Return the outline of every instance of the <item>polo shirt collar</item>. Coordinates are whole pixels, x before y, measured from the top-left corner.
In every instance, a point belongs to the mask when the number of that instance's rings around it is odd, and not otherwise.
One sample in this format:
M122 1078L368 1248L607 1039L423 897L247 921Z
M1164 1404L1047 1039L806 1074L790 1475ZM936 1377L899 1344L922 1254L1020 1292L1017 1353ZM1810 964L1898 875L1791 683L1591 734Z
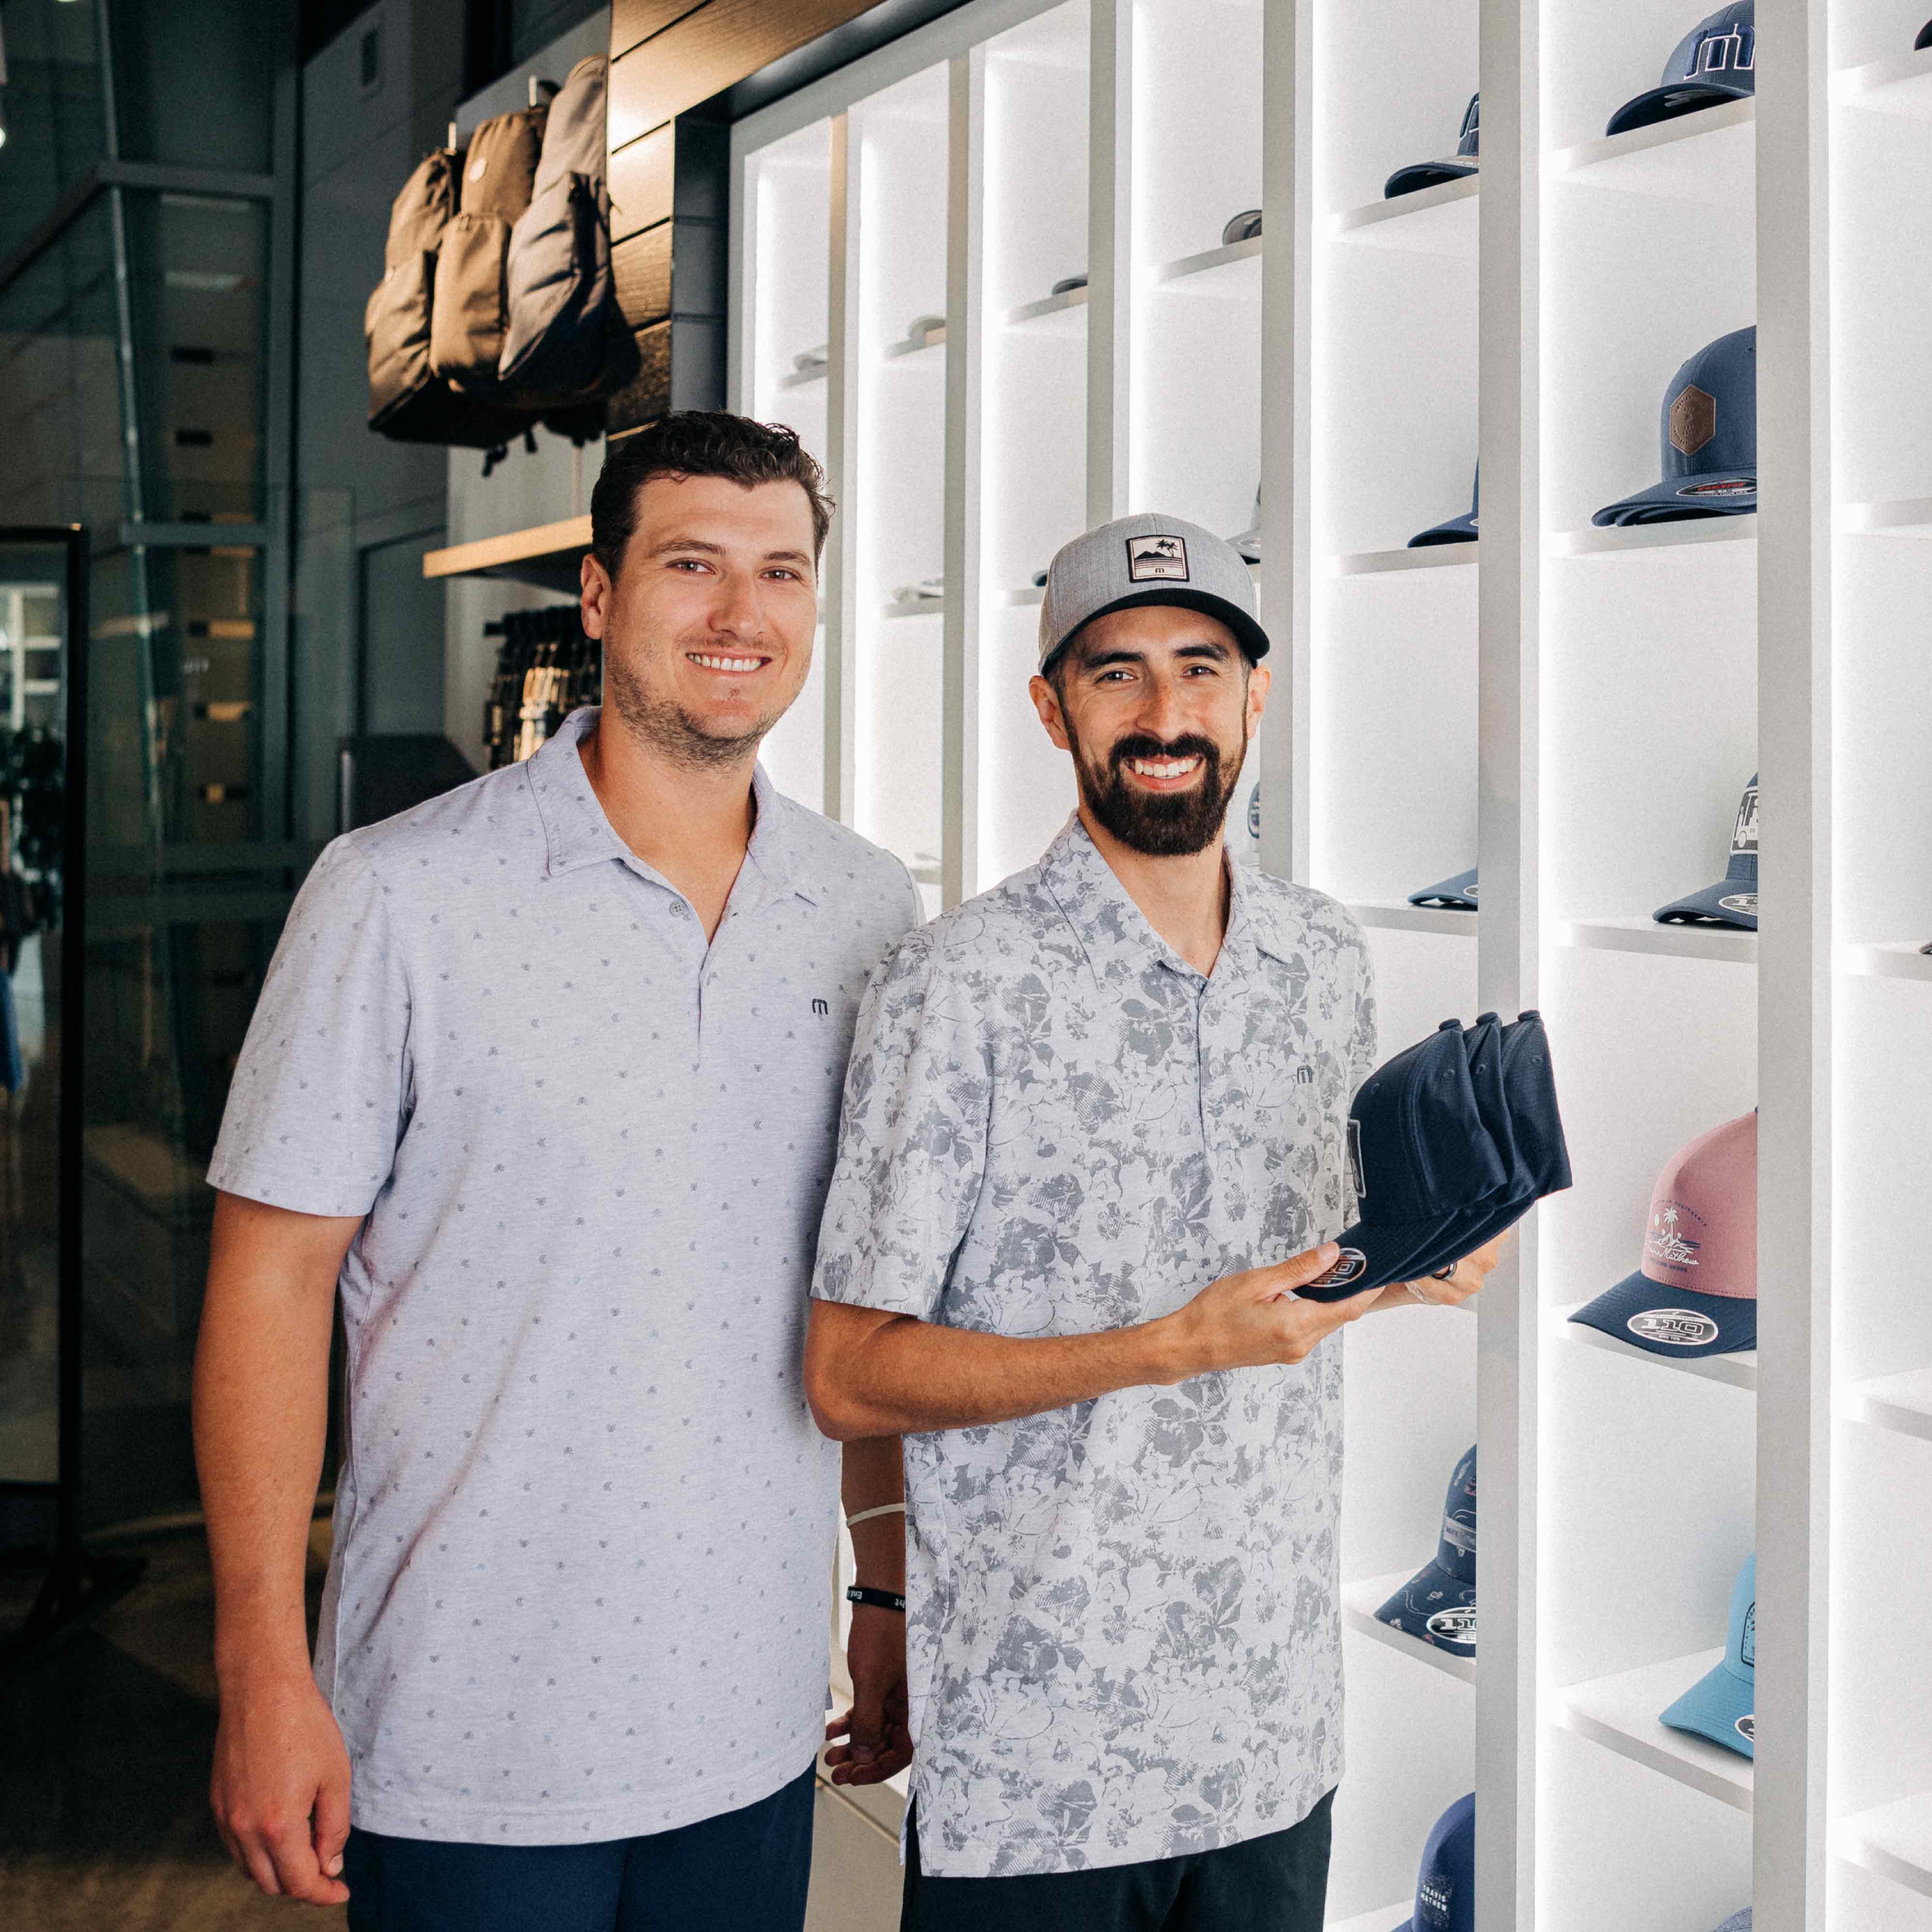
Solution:
M1155 930L1090 838L1076 812L1049 847L1040 866L1040 878L1072 928L1097 976L1104 980L1111 965L1136 970L1149 963L1158 963L1198 983L1204 978ZM1224 844L1222 855L1231 880L1228 921L1215 970L1217 980L1244 971L1256 952L1286 958L1282 943L1272 931L1273 921L1261 916L1252 885Z
M547 875L554 878L584 867L614 860L663 884L661 874L639 860L613 829L584 769L580 749L583 740L597 728L602 707L589 705L572 713L524 766L545 836ZM760 764L754 766L752 784L758 810L747 856L772 896L791 892L815 904L824 897L825 886L802 848L796 820L800 809L777 791Z

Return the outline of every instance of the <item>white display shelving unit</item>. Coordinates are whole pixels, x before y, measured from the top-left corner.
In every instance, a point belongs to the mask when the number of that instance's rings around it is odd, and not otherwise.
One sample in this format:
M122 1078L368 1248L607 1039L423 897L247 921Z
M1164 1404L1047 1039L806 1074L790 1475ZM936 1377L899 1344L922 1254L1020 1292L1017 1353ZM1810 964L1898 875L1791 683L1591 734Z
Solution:
M1349 1697L1330 1923L1384 1932L1404 1916L1429 1824L1474 1786L1482 1932L1706 1932L1752 1898L1758 1932L1932 1932L1932 1324L1918 1205L1932 1196L1932 406L1921 321L1932 313L1932 55L1910 50L1931 0L1760 0L1757 98L1617 137L1602 130L1708 7L1699 0L975 0L736 127L731 396L820 440L842 508L826 572L822 699L772 747L787 784L898 850L950 904L1036 856L1072 796L1026 700L1042 565L1080 527L1151 506L1231 532L1260 520L1274 694L1238 803L1261 785L1258 861L1343 899L1369 934L1390 1048L1455 1014L1540 1006L1553 1038L1576 1184L1527 1222L1472 1320L1418 1309L1349 1331L1342 1570ZM1655 1175L1685 1141L1756 1106L1760 1114L1760 1349L1684 1364L1644 1355L1565 1319L1635 1266ZM1599 530L1593 512L1657 477L1659 400L1678 364L1716 335L1759 322L1762 513L1706 523ZM1468 1668L1374 1623L1373 1604L1428 1556L1450 1467L1472 1439L1481 1443L1480 1657ZM1738 1564L1759 1557L1757 1762L1667 1731L1656 1715L1714 1657ZM1658 926L1653 908L1722 875L1738 794L1756 770L1763 796L1762 934ZM1445 152L1480 82L1481 174L1389 202L1382 184L1398 165ZM1480 860L1483 916L1410 908L1407 892ZM1412 551L1409 536L1463 510L1480 453L1482 543ZM946 594L929 612L884 616L899 584L940 574ZM825 379L786 387L796 354L824 340ZM1222 244L1228 217L1259 206L1264 236Z

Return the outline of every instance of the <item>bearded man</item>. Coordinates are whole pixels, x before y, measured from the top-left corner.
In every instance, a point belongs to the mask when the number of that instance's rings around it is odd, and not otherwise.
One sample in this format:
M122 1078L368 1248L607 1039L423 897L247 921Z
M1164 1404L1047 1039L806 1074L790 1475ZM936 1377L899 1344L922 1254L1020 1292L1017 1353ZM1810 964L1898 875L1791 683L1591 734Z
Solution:
M1349 1100L1376 1059L1370 958L1354 920L1323 895L1230 862L1222 822L1270 686L1249 570L1222 539L1172 517L1136 514L1067 544L1049 569L1032 698L1048 735L1073 759L1078 809L1037 865L908 936L872 981L861 1010L814 1280L806 1389L821 1429L841 1441L904 1434L908 1516L908 1692L914 1751L902 1931L1319 1932L1342 1730L1336 1535L1341 1476L1341 1326L1378 1308L1466 1299L1494 1262L1492 1247L1460 1263L1448 1280L1368 1291L1330 1304L1295 1296L1332 1264L1351 1210L1344 1152Z

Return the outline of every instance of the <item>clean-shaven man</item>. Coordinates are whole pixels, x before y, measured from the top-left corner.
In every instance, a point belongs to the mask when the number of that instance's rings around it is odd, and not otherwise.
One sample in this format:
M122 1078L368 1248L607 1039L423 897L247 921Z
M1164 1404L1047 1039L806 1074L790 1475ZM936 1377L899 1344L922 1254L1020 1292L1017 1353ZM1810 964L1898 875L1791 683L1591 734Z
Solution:
M1148 514L1111 524L1063 548L1048 572L1033 698L1048 733L1073 759L1079 807L1039 864L910 935L873 980L862 1009L815 1279L806 1384L821 1428L844 1441L904 1432L908 1516L909 1678L914 1753L903 1922L908 1932L1080 1928L1082 1932L1318 1932L1342 1727L1336 1546L1342 1452L1340 1326L1376 1308L1465 1299L1495 1260L1489 1249L1436 1280L1323 1304L1294 1295L1333 1263L1349 1213L1344 1150L1348 1101L1377 1057L1370 958L1356 924L1333 900L1230 862L1222 825L1269 686L1249 571L1228 544L1192 524Z
M264 1892L348 1906L357 1932L604 1932L674 1924L744 1932L800 1927L809 1870L814 1754L825 1732L828 1581L841 1458L812 1427L800 1381L808 1289L854 1015L868 974L920 914L916 889L899 862L773 791L755 754L806 680L829 506L818 466L790 433L722 414L682 413L613 447L595 490L581 617L604 648L604 696L529 760L328 847L296 900L252 1022L208 1178L220 1192L196 1369L196 1437L214 1570L220 1708L212 1800L230 1852ZM889 1438L848 1447L842 1473L862 1586L848 1654L857 1696L834 1777L870 1782L904 1763L899 1446ZM303 1558L322 1452L332 1318L338 1294L348 1340L348 1406L330 1566L311 1671L304 1627Z

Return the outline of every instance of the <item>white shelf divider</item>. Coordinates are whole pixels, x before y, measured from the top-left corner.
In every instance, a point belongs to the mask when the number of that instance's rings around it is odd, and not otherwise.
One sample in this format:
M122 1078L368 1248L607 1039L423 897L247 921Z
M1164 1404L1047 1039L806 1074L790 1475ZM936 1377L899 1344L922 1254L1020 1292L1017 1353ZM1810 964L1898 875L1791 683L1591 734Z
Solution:
M1706 926L1661 924L1644 916L1624 916L1558 922L1553 933L1557 944L1571 947L1702 959L1754 965L1757 957L1757 934L1747 931Z
M1548 1332L1553 1339L1598 1349L1638 1364L1690 1376L1756 1393L1758 1381L1758 1356L1756 1350L1708 1356L1681 1358L1660 1355L1624 1343L1594 1327L1576 1322L1571 1318L1585 1304L1580 1302L1552 1306L1545 1316Z
M1835 1822L1829 1837L1832 1850L1841 1859L1873 1871L1922 1896L1932 1898L1932 1793L1922 1793L1846 1816Z
M1232 244L1223 244L1162 264L1155 270L1153 280L1162 285L1183 284L1191 292L1259 300L1261 292L1261 262L1265 237L1258 235Z
M1680 560L1709 544L1756 544L1757 530L1755 517L1739 515L1624 526L1589 526L1556 533L1551 539L1552 553L1557 556L1596 559Z
M1831 91L1833 103L1900 117L1932 121L1932 49L1916 50L1853 68L1841 70L1832 77Z
M1684 202L1735 208L1748 219L1756 200L1756 100L1748 97L1665 122L1588 141L1558 151L1550 158L1550 172L1556 178L1593 188Z
M1431 256L1474 260L1478 251L1480 176L1473 175L1392 198L1385 199L1334 214L1328 224L1331 237L1340 241Z
M1656 1772L1748 1814L1753 1808L1755 1767L1752 1761L1703 1738L1665 1726L1657 1715L1723 1660L1722 1647L1570 1686L1556 1694L1556 1713L1564 1727Z
M1418 907L1403 902L1351 902L1347 909L1364 927L1429 932L1474 939L1477 934L1478 914L1441 907Z
M1394 1649L1420 1665L1437 1670L1458 1680L1474 1684L1477 1664L1474 1658L1459 1656L1379 1621L1373 1612L1414 1576L1423 1565L1420 1563L1402 1571L1343 1585L1341 1594L1344 1627Z
M944 617L947 607L944 600L922 600L916 602L902 603L895 601L888 602L883 607L883 616L890 620L930 617Z
M1843 504L1838 509L1838 524L1841 534L1874 535L1922 540L1932 538L1932 496ZM1925 57L1932 58L1932 49Z
M1473 566L1478 562L1479 542L1468 542L1331 555L1328 562L1330 574L1340 577Z
M1840 961L1845 970L1857 975L1932 981L1932 957L1920 950L1923 942L1906 940L1846 946L1841 950Z
M1864 1424L1932 1442L1932 1367L1858 1382L1840 1390L1834 1406L1840 1418Z
M828 370L824 368L793 372L779 379L776 386L781 391L796 390L827 382Z

